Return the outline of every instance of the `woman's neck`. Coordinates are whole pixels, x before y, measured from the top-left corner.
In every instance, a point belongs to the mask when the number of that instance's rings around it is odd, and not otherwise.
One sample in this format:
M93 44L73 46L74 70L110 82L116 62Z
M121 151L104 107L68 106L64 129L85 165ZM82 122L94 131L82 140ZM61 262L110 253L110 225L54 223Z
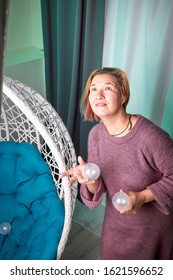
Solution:
M131 115L130 115L125 112L116 115L111 118L104 119L102 120L109 134L116 137L120 137L126 135L128 133L132 126L131 119Z

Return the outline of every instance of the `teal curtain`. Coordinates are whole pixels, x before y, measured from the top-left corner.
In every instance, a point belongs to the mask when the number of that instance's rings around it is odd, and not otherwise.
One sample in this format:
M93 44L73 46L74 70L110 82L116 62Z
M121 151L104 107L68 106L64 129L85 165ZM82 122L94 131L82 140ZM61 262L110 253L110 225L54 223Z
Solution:
M1 94L2 90L3 74L3 70L5 54L6 39L7 29L8 10L9 5L9 1L7 0L0 0L0 112L1 110Z
M91 71L100 66L101 68L102 60L104 21L104 9L105 5L104 0L41 0L43 31L44 50L45 56L46 90L46 94L48 101L52 104L59 114L66 126L72 138L76 150L76 154L83 156L86 160L87 154L87 144L88 132L94 124L84 123L80 113L79 104L87 78Z

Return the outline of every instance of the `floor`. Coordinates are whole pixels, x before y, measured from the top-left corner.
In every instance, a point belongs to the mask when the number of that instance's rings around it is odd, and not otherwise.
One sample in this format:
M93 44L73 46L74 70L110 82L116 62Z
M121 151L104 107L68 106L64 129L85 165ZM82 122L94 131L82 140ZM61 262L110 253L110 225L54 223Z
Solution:
M63 260L99 260L99 253L100 237L94 234L78 224L73 222L69 237L69 239L63 254L61 258Z

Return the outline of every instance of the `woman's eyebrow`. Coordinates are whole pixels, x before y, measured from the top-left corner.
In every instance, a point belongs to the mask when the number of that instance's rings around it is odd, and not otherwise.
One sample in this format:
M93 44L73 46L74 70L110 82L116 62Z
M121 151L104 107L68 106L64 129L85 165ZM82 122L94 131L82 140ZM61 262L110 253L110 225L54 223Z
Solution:
M109 85L114 85L115 87L116 83L112 82L107 82L104 84Z
M110 84L115 85L116 85L116 83L112 82L106 82L103 84L108 85L112 85ZM95 84L91 84L90 87L95 86L97 85Z
M111 85L115 87L117 87L117 86L116 82L106 82L102 84L107 85ZM91 84L90 87L91 88L96 86L96 84Z
M90 87L95 86L95 84L91 84Z

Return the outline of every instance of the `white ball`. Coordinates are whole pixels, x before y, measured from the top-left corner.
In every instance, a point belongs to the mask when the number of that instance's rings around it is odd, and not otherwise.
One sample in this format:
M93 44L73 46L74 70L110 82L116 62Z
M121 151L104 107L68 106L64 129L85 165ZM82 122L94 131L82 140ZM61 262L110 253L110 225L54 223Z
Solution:
M83 167L82 172L83 177L90 180L94 180L98 179L98 178L100 175L100 170L98 166L96 164L92 163L88 163Z
M122 210L126 208L130 205L130 199L128 195L126 193L122 192L119 192L115 194L112 199L112 202L114 206L117 210Z
M4 222L0 224L0 234L5 235L7 235L11 230L11 226L8 222Z

